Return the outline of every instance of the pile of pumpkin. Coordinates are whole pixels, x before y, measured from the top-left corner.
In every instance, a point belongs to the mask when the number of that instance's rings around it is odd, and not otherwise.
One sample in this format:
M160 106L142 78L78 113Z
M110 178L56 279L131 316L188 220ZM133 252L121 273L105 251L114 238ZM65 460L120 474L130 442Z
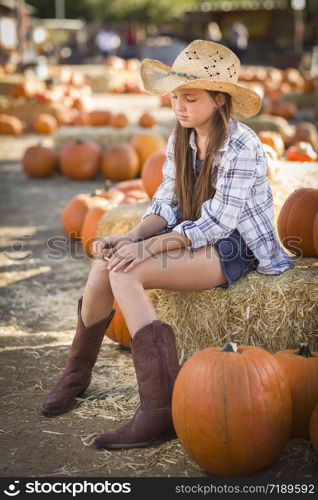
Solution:
M105 65L109 68L116 70L116 72L129 72L130 74L135 73L137 78L133 81L124 81L118 84L111 88L111 93L125 93L146 94L140 75L140 60L135 58L125 60L120 57L116 56L108 56L105 61Z
M29 147L25 152L22 159L22 168L26 174L32 177L48 177L58 170L68 178L76 180L89 180L94 178L100 171L106 179L113 181L129 180L139 176L144 164L148 157L153 153L160 150L164 153L166 146L166 141L158 134L146 133L148 134L137 134L132 137L131 141L110 146L103 152L101 147L92 140L85 140L79 139L68 141L60 151L40 145Z

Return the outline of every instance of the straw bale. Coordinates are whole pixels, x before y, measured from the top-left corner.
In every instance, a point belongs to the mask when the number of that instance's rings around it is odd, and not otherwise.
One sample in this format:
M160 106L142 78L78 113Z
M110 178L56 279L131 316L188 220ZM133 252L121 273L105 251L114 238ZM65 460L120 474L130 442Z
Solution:
M142 201L127 205L127 204L120 205L107 212L101 219L98 226L97 237L104 237L115 234L122 234L129 231L139 223L143 215L150 204L150 200L148 201Z
M37 116L42 113L47 113L51 114L57 118L64 116L66 111L70 109L60 102L56 102L48 103L36 101L32 99L27 99L23 97L17 98L0 96L0 113L8 114L16 117L25 122L28 127L30 127Z
M54 142L55 148L60 149L69 141L75 139L80 138L84 140L90 139L96 142L103 148L110 146L110 145L130 141L135 134L157 134L161 135L166 139L168 138L171 132L171 125L167 125L161 124L151 128L151 130L133 124L128 127L121 129L109 126L101 127L62 127L57 130L54 135Z

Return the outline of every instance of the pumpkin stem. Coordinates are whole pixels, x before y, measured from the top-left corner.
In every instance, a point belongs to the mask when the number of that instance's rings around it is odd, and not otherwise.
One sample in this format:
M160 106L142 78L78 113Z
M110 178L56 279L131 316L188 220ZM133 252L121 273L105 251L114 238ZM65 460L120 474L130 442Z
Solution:
M226 343L222 349L220 350L223 352L237 352L237 344L235 343Z
M308 358L313 356L307 343L302 343L301 342L299 351L294 353L296 355L302 356Z

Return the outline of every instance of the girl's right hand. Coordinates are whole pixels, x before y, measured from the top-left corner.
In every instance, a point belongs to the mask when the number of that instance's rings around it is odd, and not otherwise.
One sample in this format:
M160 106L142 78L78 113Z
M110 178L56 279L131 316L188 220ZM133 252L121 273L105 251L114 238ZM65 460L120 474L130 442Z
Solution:
M136 241L136 238L128 233L125 233L120 235L113 235L106 237L100 238L94 241L91 248L92 252L95 257L104 259L111 256L116 250L119 243L122 244L130 243Z

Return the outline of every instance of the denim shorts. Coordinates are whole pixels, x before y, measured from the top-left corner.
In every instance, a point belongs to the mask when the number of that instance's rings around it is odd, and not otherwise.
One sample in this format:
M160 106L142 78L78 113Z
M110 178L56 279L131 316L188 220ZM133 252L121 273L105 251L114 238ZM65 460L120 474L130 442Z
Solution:
M228 282L225 284L219 285L216 287L228 288L242 277L254 270L258 262L253 253L246 244L238 231L234 230L229 237L218 240L214 245L214 247L218 252L222 269Z

